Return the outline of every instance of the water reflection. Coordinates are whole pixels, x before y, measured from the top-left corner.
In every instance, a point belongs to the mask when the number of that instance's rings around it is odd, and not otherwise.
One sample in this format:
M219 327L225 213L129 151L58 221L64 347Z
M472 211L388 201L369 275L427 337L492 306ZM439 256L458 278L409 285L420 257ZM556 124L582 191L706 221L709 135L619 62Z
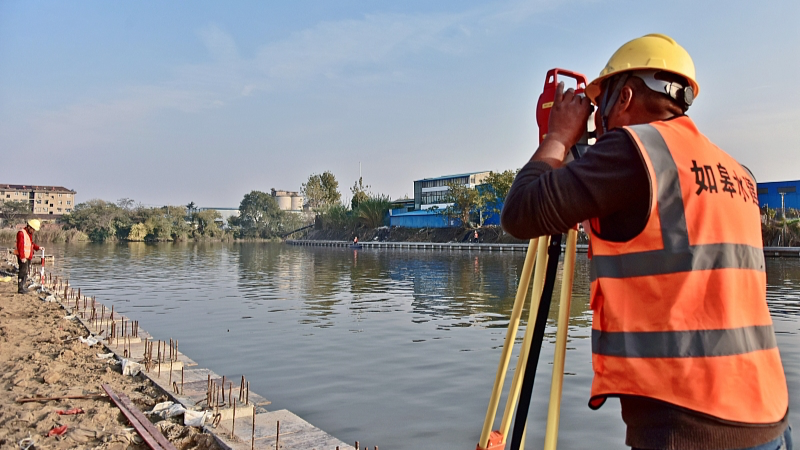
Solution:
M771 314L774 317L780 317L800 315L800 291L798 288L800 285L800 261L795 258L768 258L766 266L768 283L767 290L767 296Z
M457 253L417 250L383 251L251 244L238 246L238 285L243 297L249 301L259 303L270 302L273 311L282 310L281 301L298 295L303 303L304 316L299 323L321 327L334 326L333 315L344 313L359 316L368 313L404 311L407 306L413 323L435 322L439 329L477 326L489 328L506 328L521 274L523 259L521 254L497 253ZM591 316L588 307L588 260L581 254L576 264L575 286L570 314L570 326L577 331L590 325ZM559 269L549 320L553 326L557 317L561 273ZM410 305L404 305L400 299L411 297ZM570 337L585 337L589 334L576 332ZM555 331L548 329L548 335L553 336ZM522 318L528 317L526 308Z

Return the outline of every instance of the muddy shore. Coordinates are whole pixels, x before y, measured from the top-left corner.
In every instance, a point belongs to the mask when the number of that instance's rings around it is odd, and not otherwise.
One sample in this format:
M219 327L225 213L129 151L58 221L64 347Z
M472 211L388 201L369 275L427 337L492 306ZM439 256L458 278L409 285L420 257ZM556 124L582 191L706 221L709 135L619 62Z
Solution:
M165 393L142 375L124 376L114 358L101 359L96 355L108 352L99 344L89 347L77 338L89 336L88 330L78 321L66 319L67 313L58 303L43 301L38 293L17 294L16 276L8 282L0 282L0 418L0 448L20 448L20 442L28 438L34 445L29 448L50 448L143 449L147 448L117 407L107 397L46 401L18 402L19 398L85 396L103 392L100 384L109 384L116 393L125 393L141 411L149 411L157 403L168 400ZM179 449L219 449L212 435L202 433L201 428L182 426L182 416L163 420L150 416L156 427ZM47 436L50 431L66 424L66 430L62 435ZM77 409L83 412L63 416L57 413ZM3 265L0 269L11 269Z

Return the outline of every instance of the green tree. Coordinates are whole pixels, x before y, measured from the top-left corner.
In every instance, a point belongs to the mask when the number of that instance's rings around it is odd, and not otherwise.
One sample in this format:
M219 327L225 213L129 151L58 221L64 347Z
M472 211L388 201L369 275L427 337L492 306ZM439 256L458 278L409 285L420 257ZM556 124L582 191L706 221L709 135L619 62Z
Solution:
M173 239L173 225L171 220L166 215L160 214L154 214L148 218L145 224L149 232L145 239L149 241L167 241Z
M301 191L309 205L313 210L318 210L324 207L338 203L341 199L341 195L338 190L338 182L330 171L326 171L321 174L314 174L310 175L306 183L302 184Z
M125 210L131 210L133 209L135 205L135 201L133 199L127 198L121 198L119 199L118 199L116 205Z
M378 195L376 196L371 196L360 202L357 209L354 210L360 223L368 228L378 228L384 224L384 220L390 208L390 197L382 195Z
M217 220L222 219L222 215L216 210L204 210L192 214L192 221L197 224L197 230L201 235L213 237L221 232L216 222Z
M502 205L508 193L516 175L516 171L507 170L502 172L490 172L488 176L484 179L483 185L479 188L480 196L479 202L482 206L487 208L490 213L500 214Z
M141 223L136 223L130 227L127 238L128 241L132 241L137 242L145 241L147 236L150 232L145 224Z
M159 209L165 218L170 224L169 238L165 238L168 240L170 239L178 241L186 239L191 230L190 225L186 223L187 210L185 206L177 206L168 205Z
M339 203L324 206L321 210L321 215L322 225L324 229L333 229L338 230L355 228L355 223L352 215L352 211L348 210L347 206Z
M358 181L355 182L353 187L350 188L352 194L351 205L351 209L355 211L359 206L360 203L368 199L369 195L367 192L371 186L363 184L363 178L359 177Z
M126 211L115 204L98 199L93 199L75 206L72 213L62 216L61 221L65 226L65 228L75 228L87 234L92 241L98 242L117 239L117 229L125 229L130 226L130 219Z
M239 216L230 220L231 224L239 229L239 234L244 237L252 237L271 238L277 236L282 230L284 212L279 209L277 202L271 195L260 191L252 191L245 195L239 206Z
M192 201L186 205L187 215L187 220L189 220L193 222L194 219L193 214L197 209L196 204Z
M32 215L30 204L24 201L5 201L0 208L0 211L4 217L11 225L15 225L19 223L23 223Z
M470 228L470 215L473 210L479 208L480 197L477 190L460 183L452 182L448 184L448 189L444 201L451 204L441 212L449 218L460 220L464 228Z

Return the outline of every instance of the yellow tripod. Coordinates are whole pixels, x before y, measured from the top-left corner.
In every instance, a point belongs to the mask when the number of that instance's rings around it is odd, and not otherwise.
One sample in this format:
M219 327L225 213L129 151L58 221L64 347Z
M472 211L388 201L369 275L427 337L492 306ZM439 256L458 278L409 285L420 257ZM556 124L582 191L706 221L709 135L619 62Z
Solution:
M549 236L530 240L500 359L490 400L478 445L476 450L504 450L511 423L513 412L519 399L528 358L532 345L541 346L541 341L534 343L534 326L536 322L547 271ZM557 440L569 314L571 303L572 290L576 253L577 229L570 229L567 235L561 290L555 353L544 450L555 450ZM526 330L499 430L491 431L498 408L505 378L531 278L533 273L533 286ZM519 448L524 448L524 431Z

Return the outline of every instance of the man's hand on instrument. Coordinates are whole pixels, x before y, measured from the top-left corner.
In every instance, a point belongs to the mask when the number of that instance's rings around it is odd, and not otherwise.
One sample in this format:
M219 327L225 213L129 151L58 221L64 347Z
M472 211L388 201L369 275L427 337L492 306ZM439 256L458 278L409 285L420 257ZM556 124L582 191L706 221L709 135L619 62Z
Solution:
M564 83L560 82L557 87L553 104L549 119L549 128L545 140L554 140L564 146L565 152L578 142L583 135L586 129L588 119L593 109L590 100L582 95L576 95L574 89L571 88L564 92Z

